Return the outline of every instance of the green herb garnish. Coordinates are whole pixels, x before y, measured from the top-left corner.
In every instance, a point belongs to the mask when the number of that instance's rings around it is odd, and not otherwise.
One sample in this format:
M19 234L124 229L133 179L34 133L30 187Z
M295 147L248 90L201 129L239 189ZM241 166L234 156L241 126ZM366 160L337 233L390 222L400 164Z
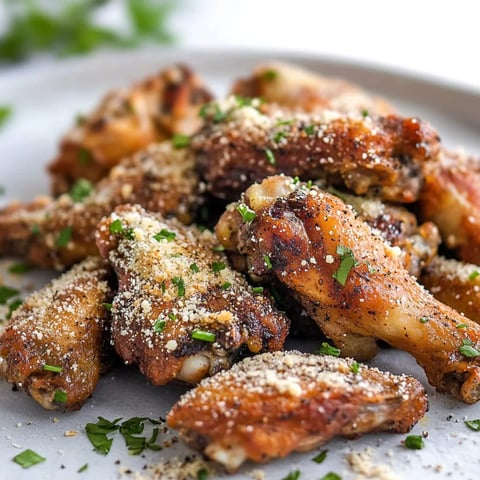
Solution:
M6 320L10 319L14 311L18 308L23 304L23 300L19 299L14 299L8 306L8 311L6 315Z
M87 463L83 465L77 470L77 473L81 473L87 470L88 466L88 463Z
M269 149L265 149L265 154L269 164L274 165L276 164L275 156L274 156L273 152Z
M286 137L286 132L281 131L276 133L273 139L274 142L278 143L282 142L280 141Z
M460 324L457 324L456 327L458 329L463 329L467 328L468 325L464 323Z
M91 152L85 149L81 148L77 151L77 155L78 163L81 165L88 165L92 162L92 157Z
M45 364L42 367L44 371L47 371L57 373L61 373L63 369L59 366L56 366Z
M154 239L158 241L165 240L170 241L168 242L173 241L176 237L176 233L168 230L166 229L162 229L161 231L153 236Z
M419 319L420 323L427 323L430 319L427 317L422 317Z
M87 436L94 447L94 451L100 454L106 455L110 451L113 439L108 437L107 435L118 430L119 428L118 422L122 419L120 418L116 419L112 422L102 417L98 417L97 423L87 423L85 428Z
M327 457L328 450L324 450L322 451L312 458L312 461L318 464L320 464L324 462Z
M213 262L212 265L212 271L216 273L221 271L226 268L226 264L225 263L220 261L221 262Z
M225 247L224 246L220 244L220 245L213 246L212 249L213 251L220 252L225 251Z
M188 147L190 142L190 136L182 134L175 134L172 139L172 144L175 149L179 149Z
M255 212L246 205L242 203L240 203L237 207L237 211L239 212L242 217L243 221L247 222L248 223L252 222L255 218L256 216Z
M112 303L103 303L104 308L108 311L111 311L112 309Z
M177 296L179 297L183 297L185 294L185 287L184 280L180 277L174 277L172 278L172 282L177 288Z
M13 112L12 108L9 106L4 105L0 105L0 128L2 128L7 122L11 116Z
M480 431L480 419L476 419L474 420L465 420L465 425L469 428L474 431Z
M295 471L290 472L287 476L283 477L282 480L298 480L300 477L301 473L299 470L295 470Z
M480 274L480 272L476 270L471 273L470 274L468 278L472 281L476 279Z
M171 311L168 315L168 318L173 321L177 320L177 316L173 313Z
M463 355L470 358L480 356L480 351L476 348L473 346L473 342L469 339L462 339L462 345L463 346L459 347L459 352Z
M417 449L415 450L422 449L425 445L422 436L418 435L410 435L405 438L404 442L403 442L405 447L411 449Z
M57 403L63 404L67 402L67 394L65 391L61 390L57 390L54 394L54 401Z
M199 269L196 263L191 263L189 267L192 272L197 273L199 272Z
M333 472L330 472L328 473L322 477L321 478L320 480L343 480L340 478L342 477L337 474Z
M133 228L127 228L129 229L124 228L120 219L116 219L110 224L109 229L110 233L114 235L118 235L122 237L127 239L132 240L136 237L135 236Z
M93 187L92 183L86 179L80 179L75 182L70 192L70 196L75 203L80 203L88 197L92 191Z
M200 340L205 342L214 343L216 339L216 335L213 333L205 331L198 329L196 329L192 331L191 338L193 339Z
M354 361L351 366L351 369L352 373L357 374L360 372L360 364L356 361Z
M254 286L256 287L252 287L252 292L256 294L258 294L263 293L264 289L264 287L262 286Z
M12 274L23 274L31 270L31 266L26 263L20 262L22 263L16 263L12 265L8 268L8 272Z
M317 353L322 354L329 355L337 357L341 354L341 350L331 345L327 342L322 342L321 346L320 347L317 351Z
M3 285L1 286L0 287L0 305L6 305L9 300L14 297L20 294L19 290L18 290L14 288Z
M315 129L313 125L306 126L304 130L306 134L310 136L314 134L315 133Z
M339 268L332 274L333 278L339 282L343 287L345 284L348 276L352 268L358 264L356 261L352 250L346 246L338 245L336 249L336 252L339 257L341 262Z
M154 324L153 329L155 333L162 333L165 327L166 323L166 321L165 320L157 319L155 323Z
M262 75L262 77L266 80L270 81L275 79L277 78L279 74L278 71L271 69L267 70L265 70Z
M266 266L268 269L272 269L273 267L271 261L271 260L268 254L265 254L263 257L264 262Z
M12 460L23 468L25 469L33 466L46 460L46 458L42 457L37 453L30 449L27 449L15 456Z
M60 231L56 239L55 244L58 248L63 248L67 246L71 240L72 236L72 228L71 226L67 226Z
M231 287L231 283L229 282L224 282L220 287L221 289L226 290Z

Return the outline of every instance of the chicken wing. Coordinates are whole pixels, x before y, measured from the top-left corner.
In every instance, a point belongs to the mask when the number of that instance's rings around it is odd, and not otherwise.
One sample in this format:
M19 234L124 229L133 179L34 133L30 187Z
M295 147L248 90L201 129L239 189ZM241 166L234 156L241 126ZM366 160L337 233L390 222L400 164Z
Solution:
M174 215L186 223L191 223L194 212L202 202L198 177L194 170L194 158L184 149L174 149L168 141L164 143L150 146L130 158L125 159L110 172L109 176L94 186L83 180L77 183L80 188L74 187L69 195L65 194L55 200L42 197L28 205L20 204L13 204L0 212L0 256L10 255L22 257L33 265L49 268L61 269L83 259L88 255L98 255L94 234L97 225L103 216L110 214L115 206L125 203L138 203L151 210L160 212L166 216Z
M222 103L211 104L205 110L206 124L191 140L200 172L207 184L207 190L217 197L236 201L241 192L254 182L276 173L283 173L307 180L326 179L329 185L343 185L357 194L378 193L383 199L401 202L412 202L417 198L422 182L421 166L425 161L435 159L439 148L439 139L435 131L427 124L416 118L403 118L394 115L382 117L343 116L337 113L325 111L318 114L292 114L279 111L268 105L262 106L257 98L250 101L231 97Z
M73 410L78 409L91 395L97 383L104 358L108 351L106 348L110 317L105 305L111 302L113 294L109 281L112 274L104 261L96 256L85 260L29 297L25 301L13 314L11 320L0 338L0 348L1 366L4 371L6 380L25 390L35 400L46 409L61 409Z
M443 151L439 162L425 165L425 184L422 189L419 201L422 219L433 221L438 227L447 247L454 250L459 259L476 264L480 264L480 158L469 157L464 154Z
M225 222L236 219L240 224L230 230L237 230L237 250L245 256L253 276L267 281L269 277L273 277L295 293L308 313L329 337L341 346L343 335L350 334L381 339L395 347L411 353L425 370L430 383L440 391L448 392L470 404L480 400L480 326L438 301L421 287L403 267L398 251L390 246L365 223L356 218L352 210L339 199L317 188L297 183L292 178L277 176L251 186L246 192L243 201L236 209L252 211L246 220L241 214L224 217ZM467 324L466 330L457 326Z
M443 257L435 257L424 271L420 279L421 283L439 300L460 312L470 319L480 324L480 266L471 264L467 264L453 259L447 259Z
M225 254L215 250L219 243L211 232L183 226L175 220L166 220L158 214L149 213L138 206L121 206L101 222L97 231L97 242L101 254L110 261L119 278L119 291L113 300L112 341L119 355L128 364L137 363L148 380L155 385L162 385L176 378L188 382L197 382L206 375L231 366L234 361L248 354L281 349L290 324L283 314L275 310L269 298L249 287L244 277L230 268Z
M272 62L256 68L250 77L236 81L230 93L248 98L260 98L269 103L275 103L292 110L311 112L327 109L341 112L346 114L357 112L357 113L383 115L394 113L394 109L383 99L371 96L359 87L346 81L335 78L326 77L314 72L289 64L278 62Z
M175 134L191 134L199 128L201 121L198 112L201 105L213 98L197 75L184 65L176 65L165 69L156 76L148 78L126 90L114 91L107 95L93 112L81 120L63 137L58 155L49 166L52 179L52 190L55 195L68 192L76 181L81 178L96 182L105 176L111 168L123 158L128 157L152 143L171 138Z
M179 430L180 436L186 443L232 471L236 470L246 459L263 463L272 458L285 456L294 450L305 451L325 442L337 435L353 437L364 433L382 431L407 432L427 411L427 400L422 384L412 377L398 376L356 364L353 360L288 351L284 352L267 353L243 360L229 370L202 381L199 386L188 392L175 404L167 417L168 426Z

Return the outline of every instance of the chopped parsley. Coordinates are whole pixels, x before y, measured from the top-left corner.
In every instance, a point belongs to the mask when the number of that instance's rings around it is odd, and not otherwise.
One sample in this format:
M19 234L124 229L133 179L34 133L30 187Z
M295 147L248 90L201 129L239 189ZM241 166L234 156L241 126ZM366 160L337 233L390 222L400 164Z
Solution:
M3 285L1 286L0 287L0 305L6 305L8 301L12 298L16 296L20 293L17 289Z
M273 139L274 142L278 143L282 142L280 141L286 137L286 132L280 131L276 133Z
M460 323L462 324L457 324L456 327L458 329L463 329L467 328L468 325L464 323Z
M263 79L270 81L275 79L278 77L279 73L278 71L273 69L268 69L270 70L265 70L262 75Z
M243 221L248 223L252 222L255 218L256 216L255 212L246 205L242 203L240 203L237 207L237 211L239 212L242 217Z
M47 371L57 373L61 373L63 369L59 366L44 364L42 368L43 368L44 371Z
M462 339L462 345L463 346L459 347L459 352L463 355L470 358L480 356L480 351L476 348L473 346L473 342L469 339Z
M262 286L254 286L256 287L252 287L252 292L256 294L258 294L263 293L264 289L264 287Z
M430 319L427 317L422 317L419 319L420 323L427 323Z
M293 179L293 184L296 185L300 182L300 178L297 176L296 175Z
M363 109L362 109L361 113L364 118L367 118L365 117L369 116L369 110L365 108Z
M173 321L177 320L177 316L172 312L171 311L168 315L168 318Z
M0 105L0 128L2 128L7 122L10 118L13 112L12 108L10 106L4 105Z
M291 471L288 475L282 478L282 480L297 480L300 478L301 472L298 470L294 470L296 471Z
M349 248L342 245L337 245L336 252L339 257L341 262L339 268L333 273L332 277L343 286L345 285L348 276L351 270L354 266L358 265L354 257L353 251Z
M477 270L476 270L471 273L470 274L468 278L472 281L476 279L480 274L480 272Z
M63 248L67 246L71 240L72 236L72 228L71 226L67 226L60 231L56 239L55 244L58 248Z
M276 126L288 126L293 124L294 122L294 120L292 119L288 120L281 120L277 121Z
M87 470L88 466L88 463L87 463L83 465L77 470L77 473L81 473Z
M465 420L465 425L471 430L480 432L480 419L477 419L473 420Z
M161 231L153 236L154 239L158 241L165 240L170 241L168 242L173 241L176 237L176 233L172 231L170 231L166 229L162 229Z
M175 134L172 139L172 144L175 149L179 149L188 147L190 142L190 136L182 134Z
M21 263L16 263L12 265L8 268L8 272L12 274L23 274L31 270L31 266L26 263L20 262Z
M354 361L351 366L351 369L352 373L357 374L360 372L360 364L356 361Z
M265 155L267 159L269 164L274 165L276 164L275 156L271 150L267 148L266 150L265 148Z
M202 341L211 343L215 342L216 338L216 336L214 333L205 331L200 329L194 329L191 334L191 338L194 339Z
M133 228L124 228L120 219L116 219L110 224L109 229L110 233L114 235L118 235L122 237L127 239L132 240L136 237L135 236Z
M226 290L231 287L231 283L229 282L224 282L220 287L221 289Z
M75 182L70 192L70 196L74 202L79 203L83 202L91 193L93 188L92 184L89 180L85 179L80 179Z
M179 297L183 297L185 294L185 286L184 281L182 277L174 277L172 278L172 282L177 288L177 296Z
M308 180L306 185L308 189L311 189L313 185L313 184L312 180Z
M40 228L38 224L34 224L31 226L31 230L32 234L37 235L39 235L41 232Z
M4 195L6 191L4 186L0 185L0 195Z
M191 271L195 273L199 273L200 270L199 269L196 263L191 263L189 267Z
M425 445L423 438L419 435L410 435L405 438L405 439L403 443L406 448L411 449L417 450L422 449Z
M111 311L112 309L112 303L103 303L104 308L108 311Z
M330 472L328 473L322 477L321 478L320 480L343 480L340 478L342 477L337 474L333 472Z
M264 262L266 266L268 269L272 269L273 267L271 261L271 260L268 254L265 254L263 257Z
M88 165L92 162L92 157L90 151L83 148L81 148L77 151L77 155L78 163L81 165Z
M317 353L322 354L329 355L337 357L341 354L341 350L331 345L327 342L322 342L321 346L320 347L317 351Z
M322 451L312 458L312 461L318 464L320 464L324 462L327 457L328 450L322 450Z
M198 115L202 118L211 118L214 123L219 123L223 121L227 117L227 113L222 111L218 103L214 102L215 103L206 104L201 107Z
M97 453L105 455L109 453L113 440L114 439L108 437L107 435L120 429L118 423L122 418L115 419L114 421L110 421L102 417L98 417L98 421L95 423L87 423L85 428L87 436L92 444Z
M155 323L154 324L153 329L155 333L162 333L164 330L166 323L166 321L165 320L157 319Z
M216 273L221 271L225 269L226 268L226 264L225 263L220 261L221 262L213 262L212 265L212 271Z
M23 468L25 469L33 466L46 460L46 458L40 455L31 449L27 449L15 456L12 460Z
M6 320L10 319L14 311L22 305L23 301L24 300L18 299L14 299L8 306L8 311L6 315Z
M315 132L314 126L312 125L306 126L304 130L306 134L310 136L314 134Z
M213 246L212 249L213 251L220 252L225 251L225 247L223 245L219 244L220 245Z
M54 401L57 403L63 404L67 402L67 394L65 391L61 390L56 390L54 394Z
M208 480L208 473L206 469L202 468L203 469L198 470L197 475L197 480Z

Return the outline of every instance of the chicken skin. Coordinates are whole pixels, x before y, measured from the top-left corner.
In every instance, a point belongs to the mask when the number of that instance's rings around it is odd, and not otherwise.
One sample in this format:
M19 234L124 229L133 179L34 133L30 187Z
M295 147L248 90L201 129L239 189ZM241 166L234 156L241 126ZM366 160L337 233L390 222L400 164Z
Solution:
M383 99L371 96L359 87L344 80L326 77L300 67L280 62L272 62L256 68L250 77L236 81L231 91L232 94L248 98L262 98L265 102L277 104L288 109L309 112L321 111L326 109L340 112L345 114L352 113L357 113L383 115L394 113L394 109Z
M58 409L77 410L90 397L98 381L102 366L109 351L106 347L110 320L109 313L105 305L111 302L114 293L109 283L112 273L105 262L98 257L90 257L27 298L24 302L13 314L11 320L0 338L0 350L1 364L6 380L25 390L30 396L46 409Z
M454 259L447 259L441 256L434 258L423 272L420 281L438 300L450 306L463 314L480 325L480 266L461 262Z
M229 200L237 200L241 192L254 182L279 172L309 180L325 179L327 184L343 186L357 194L377 193L382 199L400 202L412 202L417 198L422 182L421 165L428 160L435 160L439 149L439 138L435 131L427 124L416 118L404 118L393 115L382 117L345 116L336 112L326 111L317 114L291 113L281 111L270 105L261 105L258 99L248 100L231 97L221 103L210 104L204 111L206 119L205 125L190 141L197 160L199 172L207 184L207 190L217 197Z
M419 201L421 217L425 220L433 221L438 227L446 246L454 251L459 260L475 264L480 264L480 159L463 154L443 151L439 162L425 165L425 184L422 189Z
M84 180L79 181L69 195L65 194L55 200L44 197L39 198L30 204L13 204L0 211L0 256L20 256L33 265L48 268L62 269L75 263L90 255L98 255L95 239L95 229L102 217L111 213L115 206L125 203L138 203L151 210L160 212L166 216L175 216L185 223L191 223L194 213L202 202L198 175L194 172L194 158L184 149L174 149L169 141L160 144L152 145L130 158L124 159L120 164L113 168L107 177L94 186Z
M141 371L153 385L163 385L174 379L195 383L205 376L230 367L233 362L248 354L281 349L288 331L289 321L283 314L276 311L267 295L251 289L243 276L229 267L225 254L216 250L219 244L212 232L199 230L195 227L186 227L174 220L166 220L161 215L149 213L138 206L125 205L117 208L110 216L103 219L97 230L97 241L101 255L110 261L118 276L119 290L112 303L112 341L120 357L128 364L138 364Z
M283 457L295 450L306 451L326 442L336 435L355 437L363 433L380 431L407 432L427 411L427 399L422 385L416 379L402 375L398 376L360 365L351 360L289 351L264 354L246 359L226 371L204 380L195 388L184 395L174 406L167 417L168 426L179 430L180 436L186 443L222 465L229 471L234 471L246 460L264 462L276 457Z
M58 156L49 166L49 171L52 177L52 190L55 196L69 191L78 179L86 179L93 183L104 177L112 167L122 159L142 150L150 144L171 138L175 134L191 134L199 128L202 119L198 116L199 107L213 98L198 76L185 66L176 65L167 68L155 76L148 78L126 90L113 91L106 96L95 110L76 124L63 138Z
M441 391L448 392L469 404L480 400L480 326L438 301L411 277L402 265L399 252L390 246L365 223L356 218L352 210L338 198L315 187L310 188L290 178L277 176L250 187L237 207L237 215L230 213L219 220L238 224L219 228L219 240L223 242L222 231L237 232L237 250L245 256L252 276L265 282L274 278L295 293L307 312L327 335L341 348L344 334L380 339L412 354L424 369L431 384ZM231 246L231 236L225 244ZM468 328L457 328L465 323ZM245 211L252 212L245 218Z

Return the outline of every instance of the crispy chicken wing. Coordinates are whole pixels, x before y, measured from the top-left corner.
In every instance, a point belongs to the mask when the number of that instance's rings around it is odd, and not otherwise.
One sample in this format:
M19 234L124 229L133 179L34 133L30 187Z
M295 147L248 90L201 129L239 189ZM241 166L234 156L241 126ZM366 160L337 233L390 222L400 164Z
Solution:
M10 255L23 257L33 265L44 267L61 269L83 259L88 255L98 255L94 235L96 227L102 217L109 214L115 206L125 203L137 203L152 211L158 211L167 216L175 216L186 223L190 223L194 212L202 202L198 177L194 170L194 159L185 149L173 149L169 141L160 144L152 145L130 158L125 159L111 171L109 175L94 187L83 180L77 183L78 191L75 186L70 195L65 194L55 200L42 197L27 205L16 203L0 211L0 256Z
M91 395L98 381L103 359L108 352L106 348L110 317L104 303L110 303L114 292L109 284L110 270L102 259L90 257L29 297L13 314L10 322L0 338L0 350L1 364L6 380L22 388L46 409L78 409Z
M352 437L363 433L381 431L407 432L427 411L427 400L422 384L412 377L398 376L356 364L352 360L287 351L283 352L267 353L243 360L231 369L204 380L195 388L184 395L171 410L167 418L168 425L180 431L181 438L188 444L224 466L230 471L234 471L246 460L265 462L272 458L285 456L295 450L305 451L325 442L337 435Z
M201 105L213 98L197 75L184 65L176 65L165 69L156 76L148 78L126 90L114 91L107 95L96 109L86 117L80 120L63 138L58 156L49 166L53 184L52 189L55 195L68 192L77 179L81 178L96 182L105 176L111 168L122 159L131 155L152 143L171 138L175 134L190 134L199 128L201 120L197 113Z
M269 297L250 288L243 276L229 267L225 254L214 250L219 243L211 232L183 226L175 220L166 220L158 214L147 213L140 206L126 206L117 207L112 215L102 220L97 231L98 244L101 254L110 261L119 278L119 291L113 301L112 339L117 352L127 364L137 363L144 374L152 384L162 385L176 378L189 382L196 382L207 375L228 367L236 360L247 354L281 349L288 331L289 319L274 309Z
M359 87L343 80L323 76L315 72L307 70L297 66L279 62L272 62L256 68L250 77L236 81L232 89L232 94L239 95L248 98L260 98L269 103L275 103L289 109L313 112L327 109L347 113L367 113L383 115L394 113L393 109L385 100L369 95Z
M447 247L454 250L459 259L476 264L480 264L480 158L469 157L464 154L443 151L439 162L429 164L424 166L425 174L425 184L422 189L419 201L422 219L433 221L438 227Z
M420 279L421 283L439 300L460 312L470 319L480 324L480 266L466 263L451 259L447 259L443 257L435 257L424 271Z
M276 110L270 105L261 106L258 100L248 101L232 97L221 103L212 104L205 110L206 124L192 139L192 147L196 155L200 173L207 183L207 188L214 196L236 201L242 191L254 182L276 173L283 173L307 180L326 179L328 184L345 186L357 194L377 193L384 199L402 202L413 202L417 197L422 183L421 166L425 161L436 158L439 147L439 138L430 126L416 118L402 118L394 115L383 117L343 116L335 112L324 111L318 114L290 114Z
M236 220L242 225L229 228L237 231L237 250L246 256L251 274L265 281L273 277L295 293L307 311L327 335L341 347L344 334L377 338L412 354L425 370L430 383L440 391L448 392L470 404L480 400L480 326L438 301L420 286L404 268L398 252L387 244L368 225L356 218L351 208L329 193L297 183L292 178L276 176L250 187L246 192L240 210L248 209L253 211L246 221L240 214L222 217L219 222ZM467 323L466 329L456 327Z

